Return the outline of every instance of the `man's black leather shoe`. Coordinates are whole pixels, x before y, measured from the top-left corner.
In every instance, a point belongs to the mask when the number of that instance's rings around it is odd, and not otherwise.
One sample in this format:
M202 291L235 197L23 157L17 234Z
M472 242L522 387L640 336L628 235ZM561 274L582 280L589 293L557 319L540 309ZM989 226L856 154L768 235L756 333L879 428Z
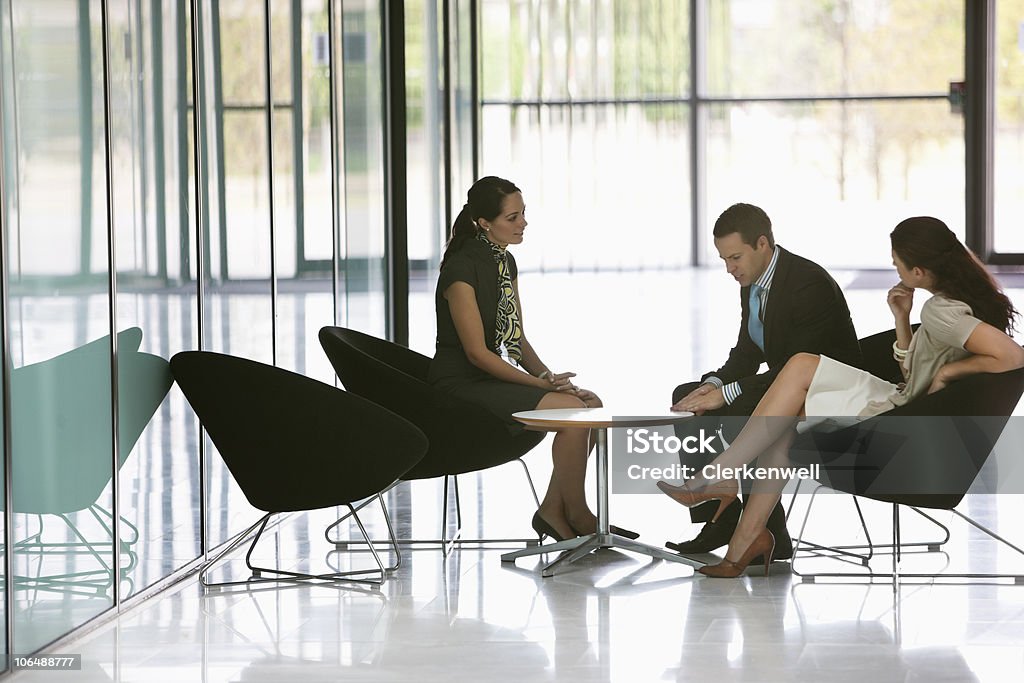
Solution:
M666 547L681 554L693 554L708 553L722 547L727 546L735 529L738 515L727 518L721 518L715 523L709 522L704 525L696 538L688 541L674 542L670 541L665 543ZM793 555L793 547L791 538L785 525L784 516L777 519L769 518L769 529L775 537L775 549L773 553L773 560L790 560ZM764 563L762 558L755 558L756 562ZM781 520L781 524L772 524Z
M772 561L782 561L791 560L793 555L793 549L792 542L787 532L784 532L781 545L777 539L776 544L772 557ZM762 554L750 561L751 566L757 566L764 563L764 558Z
M692 554L709 553L728 544L739 520L741 505L733 504L725 509L717 522L707 522L695 538L687 541L674 542L670 541L665 543L666 547L682 554ZM787 529L784 511L780 504L776 504L767 521L767 527L775 538L774 560L788 560L792 558L793 552L792 541ZM755 558L754 565L758 562L763 563L763 559Z
M793 556L793 543L787 531L779 539L777 537L775 549L773 556L773 560L790 560Z
M788 532L784 510L779 502L773 509L766 523L767 528L773 535L775 539L775 546L773 557L776 560L788 560L792 558L793 554L793 546L791 538Z
M691 554L708 553L727 545L735 529L735 520L720 520L716 522L707 522L695 538L687 541L674 542L670 541L665 543L665 547L682 554Z

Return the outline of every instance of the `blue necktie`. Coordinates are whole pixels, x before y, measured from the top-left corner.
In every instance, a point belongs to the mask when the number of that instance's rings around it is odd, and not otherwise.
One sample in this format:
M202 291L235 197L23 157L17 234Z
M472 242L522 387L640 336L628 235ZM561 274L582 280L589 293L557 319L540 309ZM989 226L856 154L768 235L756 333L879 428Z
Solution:
M763 352L764 350L764 329L760 314L761 308L761 292L763 288L755 284L750 286L749 297L748 331L751 338Z

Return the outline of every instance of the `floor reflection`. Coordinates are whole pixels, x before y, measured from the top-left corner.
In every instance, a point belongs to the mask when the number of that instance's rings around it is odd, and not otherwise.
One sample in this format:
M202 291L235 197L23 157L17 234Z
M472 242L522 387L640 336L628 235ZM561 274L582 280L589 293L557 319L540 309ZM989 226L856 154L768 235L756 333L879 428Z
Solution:
M606 550L580 561L573 571L544 580L531 568L502 565L499 551L462 550L443 560L438 550L408 552L405 564L381 590L286 584L203 594L191 582L134 610L99 631L63 649L83 654L83 669L75 681L239 681L347 680L370 681L644 681L648 680L815 681L1010 680L1024 672L1018 638L1024 629L1024 595L1015 587L905 586L894 592L889 585L817 585L796 583L786 571L732 581L683 576L671 567ZM12 678L17 681L54 680L22 672Z

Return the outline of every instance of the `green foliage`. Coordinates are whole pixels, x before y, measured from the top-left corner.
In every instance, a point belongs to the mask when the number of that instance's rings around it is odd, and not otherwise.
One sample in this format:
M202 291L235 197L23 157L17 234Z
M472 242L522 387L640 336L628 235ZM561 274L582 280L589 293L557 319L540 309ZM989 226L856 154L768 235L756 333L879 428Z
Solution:
M1019 42L1024 41L1020 34L1024 31L1024 0L1000 0L997 7L999 20L997 26L996 89L996 108L998 121L1004 125L1024 126L1024 50Z
M219 4L220 58L219 64L223 101L226 107L239 104L266 107L263 5L235 0L229 2L223 1ZM257 177L266 173L267 141L265 110L241 113L225 112L225 135L224 166L227 174ZM287 12L276 12L271 14L271 74L272 92L275 102L292 100L290 20ZM288 140L282 140L281 115L275 117L275 171L285 173L292 171L292 157Z
M406 33L405 38L406 96L407 107L406 111L407 123L410 128L418 128L423 125L427 83L433 85L437 75L426 73L430 63L428 58L431 40L436 40L436 36L427 36L426 5L425 0L405 0Z
M612 34L614 79L614 94L619 97L685 97L689 87L688 3L677 0L652 0L648 2L637 2L630 0L615 0Z

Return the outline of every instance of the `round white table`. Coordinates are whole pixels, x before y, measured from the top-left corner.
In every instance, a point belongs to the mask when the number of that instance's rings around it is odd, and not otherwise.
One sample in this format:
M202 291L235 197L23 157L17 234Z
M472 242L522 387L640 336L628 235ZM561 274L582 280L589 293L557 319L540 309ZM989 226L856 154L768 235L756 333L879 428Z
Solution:
M667 425L686 421L694 415L689 412L665 412L654 414L634 415L623 414L604 408L534 410L514 413L512 417L528 426L546 429L566 427L593 429L596 435L598 525L596 533L503 554L502 562L512 562L521 557L560 552L560 556L542 568L542 577L553 576L558 570L600 548L619 548L655 558L698 567L704 563L611 533L609 529L609 495L607 430L611 428Z

